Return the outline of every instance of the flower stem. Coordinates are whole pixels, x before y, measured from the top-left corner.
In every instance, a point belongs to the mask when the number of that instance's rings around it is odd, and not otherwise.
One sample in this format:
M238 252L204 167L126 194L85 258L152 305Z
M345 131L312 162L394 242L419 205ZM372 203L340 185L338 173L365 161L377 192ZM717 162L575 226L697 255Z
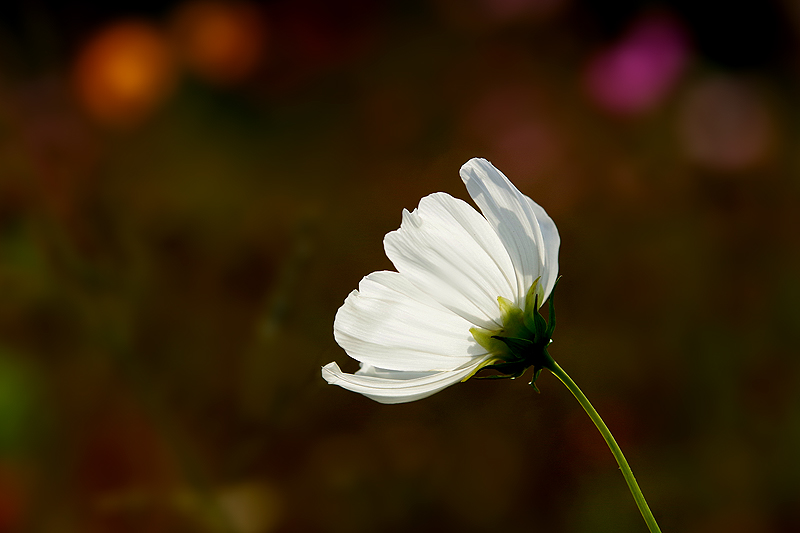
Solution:
M601 433L615 458L627 483L631 493L651 533L662 533L640 489L632 471L618 444L598 413L581 390L569 376L551 357L546 366L574 395Z

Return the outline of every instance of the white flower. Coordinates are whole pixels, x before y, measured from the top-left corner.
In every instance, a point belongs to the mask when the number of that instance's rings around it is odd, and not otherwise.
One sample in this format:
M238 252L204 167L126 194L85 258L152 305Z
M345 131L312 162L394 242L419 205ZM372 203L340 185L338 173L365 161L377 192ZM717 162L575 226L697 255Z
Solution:
M526 296L535 297L539 307L551 293L557 278L560 238L554 222L540 206L524 195L487 160L474 158L461 167L460 175L482 215L468 204L445 193L435 193L421 199L419 207L410 213L404 209L400 228L387 234L384 239L385 252L398 271L376 271L362 279L357 290L351 293L337 313L334 324L335 339L348 355L361 363L361 369L354 374L344 373L334 361L322 368L322 375L329 382L386 404L409 402L424 398L469 377L483 367L499 360L492 343L503 346L499 341L486 341L493 333L505 331L509 307L526 309Z

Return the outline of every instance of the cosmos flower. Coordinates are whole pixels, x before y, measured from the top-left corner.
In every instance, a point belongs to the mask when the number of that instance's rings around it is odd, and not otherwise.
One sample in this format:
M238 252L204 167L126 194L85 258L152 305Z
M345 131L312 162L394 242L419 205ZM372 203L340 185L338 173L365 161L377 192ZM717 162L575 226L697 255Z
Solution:
M516 377L530 366L542 370L533 354L545 353L555 320L548 327L537 310L551 294L557 278L560 238L555 225L544 209L520 192L507 177L486 160L475 158L463 165L459 173L480 213L464 201L439 192L422 198L417 209L403 212L401 227L384 236L384 250L398 271L378 271L365 276L337 313L334 324L335 340L362 367L354 374L344 373L334 361L323 367L322 376L329 382L388 405L423 399L488 367Z
M386 235L383 248L398 271L374 272L364 278L338 311L334 323L335 340L362 366L355 374L344 373L334 361L322 368L322 376L329 382L386 404L403 403L425 398L486 368L500 372L486 377L517 377L533 366L533 383L545 367L569 389L597 427L615 457L636 504L651 533L661 533L657 523L622 452L605 423L578 386L546 351L556 324L552 293L557 282L559 235L553 221L540 206L519 191L501 172L484 159L471 159L461 169L461 176L480 213L463 201L441 192L424 197L414 212L403 211L401 228ZM549 297L549 325L539 312L539 307Z

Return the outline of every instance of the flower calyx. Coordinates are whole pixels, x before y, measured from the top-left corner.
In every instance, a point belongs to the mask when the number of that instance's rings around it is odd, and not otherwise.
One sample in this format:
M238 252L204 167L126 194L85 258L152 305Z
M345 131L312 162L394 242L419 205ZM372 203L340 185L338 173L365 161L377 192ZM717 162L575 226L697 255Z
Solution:
M549 300L549 323L539 312L539 303L542 293L538 278L527 292L524 312L507 299L500 297L498 299L503 319L503 329L494 332L477 328L471 328L471 332L476 341L494 356L479 370L494 370L500 373L483 376L476 376L477 379L500 379L507 378L514 379L521 376L529 367L533 366L533 378L529 384L538 392L535 382L544 368L552 368L553 360L546 349L550 343L556 324L553 294L552 290Z

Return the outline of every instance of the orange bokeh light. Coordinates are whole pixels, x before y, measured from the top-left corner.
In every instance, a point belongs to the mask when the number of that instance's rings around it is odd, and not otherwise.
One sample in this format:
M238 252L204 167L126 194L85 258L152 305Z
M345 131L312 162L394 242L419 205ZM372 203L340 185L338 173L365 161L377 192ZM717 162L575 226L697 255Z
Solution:
M126 20L109 25L88 41L80 52L74 67L74 83L78 98L87 112L98 121L110 126L126 126L138 123L145 117L169 94L175 83L175 70L168 41L154 25L138 20Z
M206 81L221 85L231 85L241 82L254 73L263 60L267 37L265 20L261 11L255 4L244 2L224 2L212 0L198 0L184 3L177 9L173 21L173 28L177 46L182 58L190 69Z

